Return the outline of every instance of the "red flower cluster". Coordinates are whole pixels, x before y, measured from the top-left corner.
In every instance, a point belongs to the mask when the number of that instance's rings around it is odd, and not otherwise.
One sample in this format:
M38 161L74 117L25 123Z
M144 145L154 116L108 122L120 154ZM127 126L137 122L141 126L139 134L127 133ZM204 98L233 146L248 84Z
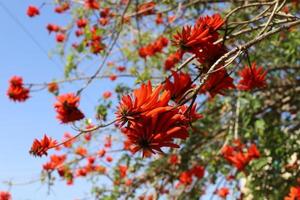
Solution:
M54 94L57 95L59 90L59 87L57 83L56 82L53 82L49 83L47 87L49 92Z
M102 42L102 38L99 34L98 32L98 28L99 27L95 26L93 28L92 26L91 33L91 37L88 42L87 45L90 46L90 51L95 54L97 54L101 52L105 47L105 46Z
M56 146L57 144L56 140L54 140L46 135L44 135L44 137L40 140L35 139L30 150L30 154L31 154L35 156L40 156L47 155L47 151L52 148Z
M171 97L174 101L178 103L184 98L184 94L193 87L191 78L189 74L187 73L182 72L178 72L172 71L173 82L171 82L169 78L167 80L166 78L165 89L168 91L170 91Z
M40 14L39 9L37 7L33 6L29 6L27 9L27 15L30 17L34 17Z
M16 101L23 102L29 98L29 89L24 87L23 81L22 77L17 76L13 76L9 81L9 87L7 91L8 98L14 101Z
M219 189L218 189L216 193L217 193L218 196L225 199L229 193L229 189L227 187L223 187Z
M239 70L239 74L242 79L240 80L238 86L237 84L238 89L242 90L247 91L257 88L262 88L266 86L266 80L265 80L267 72L261 67L256 67L256 63L252 63L252 65L250 66L245 66L240 72Z
M208 79L206 81L200 90L200 93L209 93L209 94L212 99L215 95L219 94L224 95L225 90L227 90L231 88L235 88L235 86L233 83L233 79L228 75L227 71L223 68L224 69L217 69L217 71L209 75Z
M78 28L82 28L86 27L86 26L88 22L88 20L84 18L81 18L77 20L76 23Z
M47 25L47 29L49 33L49 34L53 32L57 32L56 33L60 31L62 29L57 25L53 24L49 24Z
M167 106L170 99L170 92L165 91L160 95L159 95L163 88L163 87L164 86L160 85L158 87L153 90L152 86L150 80L146 86L146 84L142 84L140 88L133 91L133 97L129 96L131 95L126 95L122 97L121 102L116 113L116 117L118 121L122 126L128 122L129 122L129 125L133 122L139 119L141 114L146 114L156 108L164 108Z
M162 152L161 148L164 147L178 148L179 146L172 141L176 138L185 139L188 137L188 120L186 116L182 114L180 108L175 108L168 105L170 98L170 91L164 91L160 96L160 93L164 87L160 84L154 91L150 82L149 81L148 85L142 84L140 88L135 90L133 94L133 99L130 95L123 96L117 112L116 112L118 123L123 126L127 123L126 127L122 129L127 138L126 146L134 153L138 151L142 151L143 156L150 156L154 154Z
M125 178L127 173L128 167L125 165L119 165L118 168L120 176L120 178Z
M166 70L170 70L175 67L176 64L181 60L183 55L182 55L181 51L177 51L174 53L169 55L164 64L164 69Z
M220 16L219 14L216 14L212 16L208 16L201 18L199 18L196 23L193 27L189 26L184 26L181 32L179 32L175 35L174 36L173 44L179 47L180 49L183 53L188 52L195 54L196 54L201 50L208 45L213 44L213 42L215 42L218 37L218 29L222 26L224 22Z
M59 168L59 167L63 166L64 163L67 157L64 153L63 155L51 155L50 159L51 160L43 165L43 169L47 171L52 171Z
M5 191L0 191L0 200L12 200L11 194L9 192Z
M102 26L108 25L107 24L109 21L110 16L113 16L113 13L110 13L110 9L108 8L103 9L100 13L100 17L99 22Z
M104 99L109 99L112 95L113 94L109 91L105 91L102 96L103 96Z
M291 187L290 190L289 194L283 199L285 200L299 200L300 198L300 186L296 187Z
M58 118L61 122L62 123L67 123L72 122L83 119L84 118L84 114L78 109L79 103L80 98L72 93L66 93L68 94L61 95L57 97L57 101L54 105L55 109L57 113L57 120Z
M99 2L98 4L97 0L85 0L85 6L87 9L91 9L98 10L100 7Z
M168 39L164 37L159 37L159 38L154 41L154 42L149 44L145 46L140 48L139 51L139 56L143 58L145 58L149 56L153 56L153 55L162 51L162 49L168 45Z
M63 43L64 42L66 37L64 33L57 33L56 36L56 41L59 43Z
M198 165L194 166L192 169L182 172L179 176L179 184L188 185L190 185L191 184L193 180L193 176L194 176L199 179L203 178L204 177L205 169L204 167L200 165Z
M260 157L260 153L257 148L255 144L250 145L247 150L247 152L245 152L243 151L244 145L239 142L241 141L236 141L235 144L236 142L235 146L231 146L227 145L222 149L222 154L227 161L231 164L235 166L239 171L243 171L244 169L248 164L251 160L256 159Z
M55 12L60 14L65 12L66 11L70 9L70 4L67 2L62 2L61 5L55 8Z
M156 6L155 2L151 1L152 2L143 3L138 6L137 10L137 14L138 16L142 16L151 15L155 13L155 4Z

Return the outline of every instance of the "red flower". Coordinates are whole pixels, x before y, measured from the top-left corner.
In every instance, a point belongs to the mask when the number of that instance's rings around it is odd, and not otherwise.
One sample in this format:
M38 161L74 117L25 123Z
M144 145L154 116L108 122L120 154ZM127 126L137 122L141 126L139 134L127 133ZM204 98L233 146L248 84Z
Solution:
M51 93L57 94L59 89L58 84L56 82L52 82L48 84L48 91Z
M98 0L85 0L85 7L88 9L93 9L98 10L100 7L98 2L96 1Z
M50 158L50 162L47 162L47 163L43 165L43 169L47 171L51 171L62 166L67 157L66 156L65 154L61 155L52 155Z
M29 98L29 89L24 87L23 85L23 81L22 77L17 76L13 76L9 81L9 87L7 91L8 98L14 101L16 101L23 102Z
M56 140L54 140L46 135L44 135L44 138L40 140L35 139L30 150L30 154L34 155L35 156L40 156L47 155L47 151L51 148L55 147L57 144Z
M201 88L200 93L203 93L208 92L211 98L212 98L217 94L225 95L224 94L224 90L230 89L231 88L235 88L234 84L233 83L233 79L228 75L227 71L223 68L224 69L219 69L219 70L211 74L210 74L208 78L204 84Z
M251 144L249 148L248 147L248 151L247 154L248 152L248 157L251 159L255 158L259 158L260 157L260 153L255 144Z
M169 55L164 64L164 68L165 70L169 70L175 67L176 64L182 59L182 55L181 51L177 51L174 53Z
M194 166L191 170L191 173L199 179L203 178L204 177L205 169L204 167L200 165L198 165Z
M123 165L119 165L118 169L119 169L120 178L122 178L126 177L128 167L127 169L127 166Z
M124 72L126 69L126 67L122 66L118 66L117 69L119 72Z
M266 86L266 80L265 80L267 72L262 69L264 68L260 67L256 67L256 63L251 63L253 64L249 67L250 66L245 66L240 72L239 70L239 75L240 75L242 79L240 81L237 87L241 90L247 91L251 90L255 88L262 88Z
M169 163L173 165L176 165L180 163L180 160L178 155L174 154L170 155L170 156L168 160L168 164Z
M118 111L116 113L116 117L118 121L122 125L123 125L128 122L132 122L137 120L138 119L140 114L144 113L145 114L156 108L163 107L167 106L170 99L170 92L166 91L165 91L160 95L159 95L161 92L164 86L160 85L156 88L153 90L150 80L146 86L146 84L142 84L140 88L135 90L134 91L132 96L128 95L122 97L120 104L118 107Z
M226 53L226 49L223 44L219 44L207 43L206 45L202 46L200 50L196 52L196 56L198 61L203 64L207 64L204 66L210 66L214 63L222 56Z
M184 26L181 32L178 32L174 37L174 39L173 44L177 46L184 52L196 53L197 54L200 50L204 51L205 47L205 46L210 45L217 40L219 35L218 36L217 30L222 26L224 22L220 15L216 14L215 15L203 17L199 18L196 23L193 27L189 26Z
M131 144L131 151L134 153L138 151L142 151L143 157L148 157L154 154L162 152L161 148L164 147L178 148L179 146L172 141L177 138L180 139L186 139L188 136L187 125L187 120L184 115L180 114L178 109L174 109L170 107L159 107L149 112L145 115L141 115L139 121L136 123L134 123L130 126L126 127L124 133Z
M156 16L156 17L155 21L157 25L164 23L163 22L163 20L162 13L158 13Z
M300 186L296 186L298 187L291 187L290 189L290 193L283 199L286 200L299 200L300 198Z
M100 15L100 17L104 18L108 17L110 12L110 8L103 8L105 9L101 10Z
M75 142L75 139L74 136L71 135L70 133L66 132L65 131L63 138L63 143L64 147L69 148L71 148L73 143ZM73 140L72 138L73 138L74 138Z
M104 95L102 95L104 99L109 99L112 95L113 94L109 91L107 91L102 94Z
M157 53L162 52L162 49L168 45L168 39L164 37L159 37L153 42L147 45L140 48L139 51L139 56L143 58L146 58L148 56L152 56Z
M87 154L88 153L86 148L85 148L81 146L80 146L76 148L75 153L80 156L85 157Z
M109 78L111 81L115 81L117 78L118 77L114 74L111 74L109 77Z
M27 15L30 17L34 17L40 14L39 9L37 7L33 6L29 6L27 9Z
M78 108L80 98L72 93L66 93L68 94L61 95L57 97L57 101L54 105L55 109L57 113L57 120L58 118L61 122L62 123L67 123L72 122L83 119L84 117L84 115Z
M65 34L61 33L58 33L56 36L56 41L59 43L61 43L65 41Z
M80 19L79 19L76 21L78 29L79 28L84 28L87 24L88 23L87 19L82 18Z
M113 160L114 159L110 156L107 156L106 159L107 162L112 162Z
M180 183L186 185L190 185L192 183L193 179L192 180L192 175L191 171L185 171L181 173L179 177L179 179Z
M57 25L53 24L49 24L47 25L47 29L50 35L51 32L59 32L60 31L60 27Z
M9 192L5 191L0 191L0 200L12 200L11 194Z
M66 11L70 8L70 6L68 2L62 2L61 5L55 8L55 12L60 14Z
M260 154L255 144L249 145L251 146L247 149L247 153L244 153L242 147L245 145L237 143L235 147L226 145L222 150L222 154L227 161L231 164L235 166L239 171L243 171L250 161L254 159L259 158Z
M226 198L229 193L229 189L227 187L223 187L217 190L217 195L222 198Z
M173 80L174 79L172 83L168 78L166 81L165 85L165 89L168 91L170 91L172 99L176 102L179 103L182 99L184 95L187 91L193 87L190 75L188 73L180 72L179 73L174 71L172 71Z
M224 22L224 20L222 19L220 14L215 14L211 16L200 17L197 21L196 23L198 26L202 26L208 29L211 35L212 33L214 40L213 41L217 40L218 36L218 35L217 31L223 26Z
M106 153L105 149L102 149L98 151L98 155L101 157L105 157L104 156Z
M182 114L186 116L187 120L188 118L190 122L193 122L199 119L203 118L203 115L202 115L198 113L197 114L196 104L193 104L190 109L189 106L183 105L184 106L180 106L180 110Z
M111 135L105 137L105 142L104 146L107 148L110 148L112 145L112 139Z
M155 13L155 10L154 9L156 4L154 3L156 2L150 1L152 2L143 3L138 6L137 11L138 15L151 15Z
M204 29L203 26L193 26L195 27L188 26L184 26L182 29L181 33L179 32L175 35L174 36L173 44L177 46L181 49L183 53L188 52L192 53L196 53L202 45L210 41L212 36L211 36L208 29Z

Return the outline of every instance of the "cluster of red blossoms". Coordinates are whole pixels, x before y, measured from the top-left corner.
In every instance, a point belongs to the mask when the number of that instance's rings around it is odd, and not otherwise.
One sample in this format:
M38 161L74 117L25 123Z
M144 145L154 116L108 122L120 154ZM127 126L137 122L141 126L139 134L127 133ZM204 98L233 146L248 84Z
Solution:
M29 6L27 9L27 15L30 17L34 17L40 14L39 9L37 7L33 6Z
M205 168L204 167L200 165L197 165L195 166L189 170L182 172L179 176L179 183L177 184L177 188L180 184L185 185L189 185L191 184L193 180L193 176L199 179L203 178L205 172Z
M0 200L12 200L11 194L9 192L5 191L0 191Z
M222 26L225 23L219 14L215 14L211 16L201 17L197 20L194 26L184 26L181 32L178 32L174 37L173 44L179 47L178 54L190 53L195 55L197 59L203 66L203 71L204 73L208 71L211 65L223 55L226 53L226 48L221 44L215 44L219 37L218 31ZM200 93L209 93L211 97L215 96L217 94L223 94L225 89L235 88L233 83L233 79L229 76L226 70L220 65L215 72L209 75L208 79L201 89ZM175 64L171 63L167 68L171 67Z
M146 57L155 55L156 53L160 53L164 47L166 47L168 44L168 39L164 37L159 37L159 38L154 41L154 42L140 48L139 51L139 56L143 58L147 58Z
M7 91L7 94L10 99L14 101L16 101L23 102L29 98L29 89L25 87L24 86L22 77L17 76L13 76L10 80L9 83L9 87Z
M84 118L84 114L78 109L80 97L76 96L72 93L68 93L58 96L57 97L57 101L54 105L55 109L57 113L57 120L58 118L61 122L62 123L67 123L72 122L83 119Z
M289 194L283 199L285 200L299 200L300 198L300 186L296 187L291 187L290 190Z
M252 144L248 147L246 152L244 151L245 145L243 144L238 140L237 140L235 141L234 142L234 146L231 146L227 145L223 147L222 152L223 157L231 164L236 167L239 171L243 171L248 164L251 160L256 159L260 157L260 153L255 144Z
M240 77L242 78L237 86L238 89L240 90L249 91L256 88L262 88L266 86L266 80L265 80L267 72L261 67L256 67L256 63L252 63L251 67L246 65L239 73Z
M143 156L150 156L154 154L162 152L161 148L164 147L178 148L179 146L174 143L174 139L186 139L188 136L188 127L189 117L187 117L187 113L182 111L187 107L180 106L176 107L168 104L171 98L171 91L167 90L162 91L165 86L161 85L154 89L149 81L148 84L142 84L139 89L134 90L133 96L127 95L123 97L116 113L116 116L119 126L127 126L121 129L127 138L126 145L133 153L138 151L142 151ZM201 117L195 114L190 114L199 118Z
M47 151L52 148L56 147L57 143L57 141L45 135L44 136L41 140L39 140L35 139L30 150L30 154L34 155L35 156L40 156L47 155Z

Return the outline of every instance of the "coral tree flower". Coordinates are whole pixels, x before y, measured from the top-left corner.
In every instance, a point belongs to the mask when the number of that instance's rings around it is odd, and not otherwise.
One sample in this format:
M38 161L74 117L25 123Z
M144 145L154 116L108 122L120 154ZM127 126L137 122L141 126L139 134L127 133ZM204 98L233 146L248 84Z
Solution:
M262 88L266 86L266 76L267 72L261 67L256 67L256 63L252 63L251 67L246 65L241 71L238 72L239 76L243 79L240 80L238 85L237 88L241 90L248 91L257 88Z
M223 187L219 189L218 189L216 193L217 193L218 196L222 198L226 198L229 193L229 189L227 187Z
M80 98L81 97L76 96L72 93L66 93L68 94L64 94L57 97L57 101L54 105L54 107L57 113L57 120L58 118L61 122L62 123L67 123L72 122L83 119L84 118L84 114L78 109Z
M182 99L187 91L193 87L191 78L189 74L188 73L180 72L178 73L174 71L172 71L173 82L170 81L170 79L166 79L165 88L168 91L170 91L172 99L176 102L179 103Z
M177 33L174 37L173 44L179 47L183 53L188 52L197 54L196 53L204 47L215 42L218 37L218 33L217 32L220 27L224 24L224 22L220 16L219 14L216 14L212 16L208 16L199 18L194 26L185 26L183 27L181 32L177 32Z
M44 136L41 140L35 139L30 150L30 154L35 155L33 156L38 156L40 157L44 155L47 155L47 151L52 148L56 146L57 144L56 140L54 140L46 135L44 135Z
M251 160L256 159L260 157L260 154L255 144L252 144L247 150L247 152L244 152L243 149L243 145L239 145L233 146L226 145L222 150L222 154L225 159L231 164L236 167L239 171L243 171L244 169L248 164Z
M33 6L29 6L27 9L27 15L30 17L34 17L40 14L39 9L37 7Z
M9 192L5 191L0 191L0 200L12 200L11 194Z
M9 98L10 99L14 101L23 102L29 98L29 89L24 87L23 81L22 77L17 76L13 76L9 81L9 87L7 91L7 95Z
M300 186L296 187L291 187L290 190L289 194L283 199L285 200L299 200L300 198Z
M123 96L117 110L116 115L117 120L122 126L129 122L129 123L137 120L142 113L145 114L156 108L164 107L167 106L170 99L170 92L167 91L162 92L162 91L163 87L163 85L159 85L157 88L153 89L152 86L151 82L149 80L148 84L142 84L140 88L135 90L134 91L132 96L128 95ZM162 93L160 96L161 91Z
M161 147L165 147L178 148L180 147L174 143L174 139L185 139L188 137L187 124L187 120L185 116L179 113L178 109L172 109L172 107L167 107L167 111L160 108L156 108L140 118L139 122L135 122L130 126L125 128L124 133L131 145L131 151L134 153L138 151L142 151L143 157L148 157L154 154L158 153L162 153Z
M210 74L207 80L201 88L200 91L200 93L209 93L209 95L212 99L215 95L219 94L224 95L226 90L235 88L235 86L233 83L233 79L228 75L227 71L223 68L224 69L217 69L217 71Z
M98 10L100 7L98 2L96 1L98 0L85 0L85 6L87 9L91 9Z

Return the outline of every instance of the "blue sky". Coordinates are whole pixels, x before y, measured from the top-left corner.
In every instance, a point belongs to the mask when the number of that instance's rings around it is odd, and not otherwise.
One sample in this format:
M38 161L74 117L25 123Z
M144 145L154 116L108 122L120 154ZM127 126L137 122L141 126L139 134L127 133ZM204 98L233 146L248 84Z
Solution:
M9 78L14 75L19 75L23 77L25 82L41 82L50 81L54 78L63 78L63 67L61 61L57 59L51 60L46 55L24 32L20 26L3 10L3 6L7 7L13 15L33 36L38 42L47 52L54 48L55 42L54 36L49 36L46 27L47 23L51 22L59 24L63 23L61 16L59 18L52 13L52 8L42 8L40 16L32 19L26 16L26 10L28 5L38 5L43 1L23 0L0 0L0 22L1 26L0 39L0 109L1 110L0 121L1 128L0 135L0 190L6 190L9 188L1 182L5 180L12 180L17 183L21 183L38 178L41 167L41 165L46 159L35 158L29 155L28 151L34 138L39 138L45 133L55 138L61 138L65 131L71 131L68 126L60 125L55 117L55 113L53 109L54 97L45 91L32 94L32 97L24 103L15 103L9 100L6 96L6 92ZM59 183L55 185L51 196L46 195L47 186L41 186L39 183L30 185L12 187L11 191L13 195L13 199L20 200L39 200L43 199L48 200L73 199L83 196L84 192L88 192L88 184L76 180L75 185L68 187L63 183ZM93 113L96 98L90 96L88 91L80 104L85 113ZM104 90L109 89L109 84L102 84L96 83L89 89L100 96ZM76 86L65 86L62 90L69 91L75 91Z

